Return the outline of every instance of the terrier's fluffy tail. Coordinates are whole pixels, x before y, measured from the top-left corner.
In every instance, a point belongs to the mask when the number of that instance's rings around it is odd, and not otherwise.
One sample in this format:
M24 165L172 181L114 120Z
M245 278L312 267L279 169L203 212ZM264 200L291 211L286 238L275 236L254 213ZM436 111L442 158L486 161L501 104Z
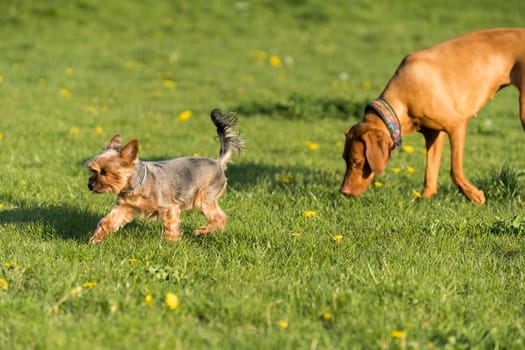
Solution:
M219 109L214 109L211 113L211 118L217 129L217 133L220 141L220 152L218 160L222 168L225 169L227 164L230 160L233 152L240 153L244 147L244 143L240 138L238 132L234 130L234 128L238 121L237 117L232 113L228 113L225 117Z

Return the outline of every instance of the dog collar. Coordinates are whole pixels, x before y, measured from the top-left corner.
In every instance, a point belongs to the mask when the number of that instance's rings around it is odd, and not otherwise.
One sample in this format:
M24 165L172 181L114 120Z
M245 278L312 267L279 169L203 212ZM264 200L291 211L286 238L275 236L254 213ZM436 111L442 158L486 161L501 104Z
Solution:
M140 165L141 165L143 170L142 175L138 183L131 188L131 189L124 191L121 192L125 193L131 193L138 189L144 182L146 178L148 173L148 169L146 165L143 161L139 161Z
M378 98L373 101L367 106L365 110L370 109L374 110L380 117L383 121L387 127L394 142L394 150L400 147L402 142L401 137L401 132L400 121L392 107L388 103L387 101L381 98Z

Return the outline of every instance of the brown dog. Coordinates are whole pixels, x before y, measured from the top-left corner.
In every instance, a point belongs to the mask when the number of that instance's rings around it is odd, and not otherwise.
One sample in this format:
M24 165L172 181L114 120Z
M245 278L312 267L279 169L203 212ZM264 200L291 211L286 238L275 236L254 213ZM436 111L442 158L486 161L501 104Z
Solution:
M439 171L446 134L449 138L451 149L451 178L468 199L478 204L485 203L484 193L465 178L463 170L463 154L467 124L497 91L509 85L518 87L519 95L521 124L525 130L525 29L502 28L476 31L444 42L424 50L409 55L403 60L379 98L370 104L365 111L364 119L346 132L346 142L343 155L347 168L340 190L342 194L355 196L363 194L372 181L374 174L382 174L391 153L401 142L401 135L417 132L422 133L425 139L427 153L423 197L430 197L437 193Z

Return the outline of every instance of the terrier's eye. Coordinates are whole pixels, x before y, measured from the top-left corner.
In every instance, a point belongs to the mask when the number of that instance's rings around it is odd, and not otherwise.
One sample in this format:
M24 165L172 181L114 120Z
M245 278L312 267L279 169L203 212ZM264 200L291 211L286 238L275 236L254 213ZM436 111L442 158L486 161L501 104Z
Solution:
M105 175L107 174L107 170L104 168L103 167L100 171L100 175L106 176Z

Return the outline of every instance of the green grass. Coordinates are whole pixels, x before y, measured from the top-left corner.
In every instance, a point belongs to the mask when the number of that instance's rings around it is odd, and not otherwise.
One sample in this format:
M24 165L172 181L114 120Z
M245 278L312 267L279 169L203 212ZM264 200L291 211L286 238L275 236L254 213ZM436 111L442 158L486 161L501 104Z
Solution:
M479 1L466 7L462 2L312 1L304 0L243 2L229 1L157 2L125 1L2 1L0 56L0 254L0 301L0 349L199 349L332 349L523 348L525 344L524 305L525 223L523 161L525 138L519 122L517 92L512 87L499 93L470 124L465 155L465 174L486 191L487 204L479 207L466 201L450 180L448 152L443 159L439 193L432 200L417 200L413 193L422 189L424 163L422 136L410 134L404 141L405 149L394 153L385 174L361 198L345 198L337 192L345 168L341 156L344 131L358 120L363 105L379 95L401 59L409 52L478 28L523 25L524 1ZM215 107L239 113L241 135L246 139L246 150L228 169L229 186L220 204L229 217L225 232L196 238L189 233L204 222L200 213L190 212L182 216L183 239L175 244L161 241L161 224L137 220L95 247L87 243L99 219L110 210L115 196L89 194L84 164L118 131L125 139L140 138L142 159L160 159L196 153L216 157L218 146L208 112ZM181 305L175 310L168 309L163 300L168 291L177 294ZM190 120L182 122L176 118L184 109L193 111ZM269 64L271 55L280 58L279 66ZM148 307L143 300L148 293L154 298Z

